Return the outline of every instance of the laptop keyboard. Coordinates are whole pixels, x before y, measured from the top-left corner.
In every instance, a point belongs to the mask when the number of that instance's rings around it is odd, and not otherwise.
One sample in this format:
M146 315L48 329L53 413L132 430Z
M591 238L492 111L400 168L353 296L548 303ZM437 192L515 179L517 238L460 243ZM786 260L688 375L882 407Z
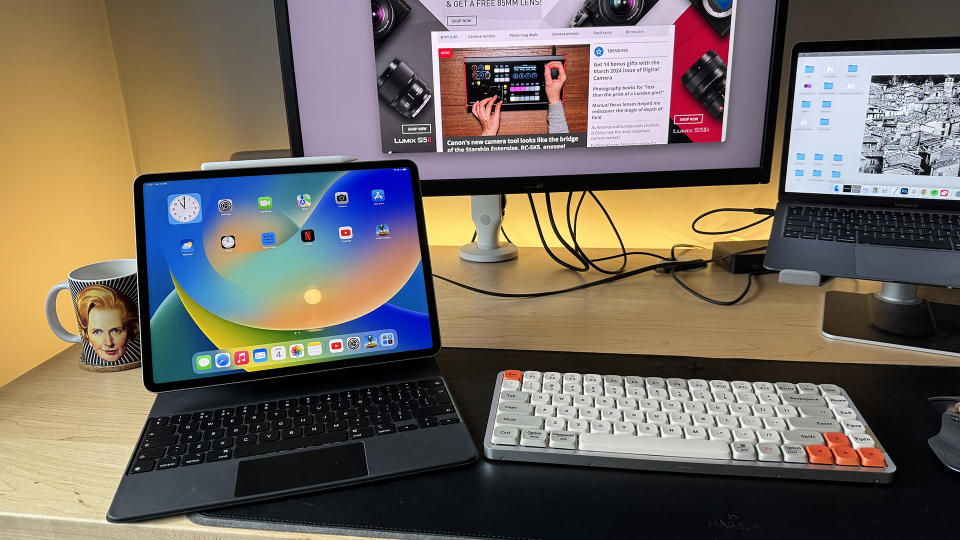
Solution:
M334 443L380 436L460 422L442 378L424 380L249 404L240 406L150 418L144 429L128 474L157 471Z
M786 222L783 237L839 242L947 250L960 250L960 215L858 208L854 209L792 205L787 208Z

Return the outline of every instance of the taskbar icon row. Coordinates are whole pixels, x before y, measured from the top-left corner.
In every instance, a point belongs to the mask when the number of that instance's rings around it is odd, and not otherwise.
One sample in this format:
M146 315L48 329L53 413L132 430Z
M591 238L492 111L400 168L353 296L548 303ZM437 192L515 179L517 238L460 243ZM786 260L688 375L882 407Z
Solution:
M192 360L192 368L196 374L209 374L220 371L277 368L280 363L286 363L306 361L324 361L333 360L343 355L347 356L395 349L397 345L397 334L395 330L386 329L376 331L325 337L307 340L298 340L264 345L222 349L194 353Z

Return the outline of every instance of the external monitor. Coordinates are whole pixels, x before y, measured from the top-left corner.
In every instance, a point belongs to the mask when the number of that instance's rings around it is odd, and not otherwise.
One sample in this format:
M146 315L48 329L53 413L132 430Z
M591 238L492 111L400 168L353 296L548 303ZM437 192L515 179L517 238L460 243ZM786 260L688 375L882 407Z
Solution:
M374 0L370 3L354 0L275 0L292 155L350 155L366 161L400 155L419 164L424 195L473 195L472 211L479 242L462 250L461 257L477 261L505 260L516 256L516 247L499 245L500 198L494 194L764 183L769 182L787 0Z

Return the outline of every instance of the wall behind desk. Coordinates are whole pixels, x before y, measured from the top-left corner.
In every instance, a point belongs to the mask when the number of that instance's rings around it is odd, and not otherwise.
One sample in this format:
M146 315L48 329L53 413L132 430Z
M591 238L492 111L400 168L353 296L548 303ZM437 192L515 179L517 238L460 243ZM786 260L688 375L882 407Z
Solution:
M286 148L287 138L272 4L271 0L36 0L0 0L0 51L4 51L4 73L0 77L0 169L5 201L2 225L7 234L0 277L6 302L0 320L4 342L20 344L0 361L0 386L65 347L47 329L40 307L47 290L73 268L96 260L134 256L130 186L136 173L196 169L202 161L227 159L234 151ZM688 229L692 217L718 206L759 207L775 204L779 151L774 162L774 182L766 185L605 192L600 194L617 223L628 247L665 247L677 242L702 243L716 239L697 237ZM956 34L960 3L955 0L793 0L787 42L802 40L947 35ZM425 203L431 242L458 246L472 235L468 197L429 198ZM525 196L510 195L505 227L513 242L526 246L539 244ZM585 246L613 247L617 244L601 214L587 202L580 229ZM704 227L729 228L744 218L734 216L705 223ZM740 234L744 238L766 238L767 227ZM60 312L67 314L70 306L63 298Z

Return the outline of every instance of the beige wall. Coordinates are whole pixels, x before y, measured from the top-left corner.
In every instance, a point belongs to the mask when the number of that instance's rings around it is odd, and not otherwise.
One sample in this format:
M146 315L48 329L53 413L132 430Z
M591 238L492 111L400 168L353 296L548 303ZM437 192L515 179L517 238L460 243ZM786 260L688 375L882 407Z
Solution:
M226 159L234 151L282 148L288 146L271 0L163 0L0 0L0 49L4 54L4 70L0 80L0 173L7 201L1 222L7 238L0 278L8 305L2 323L5 342L30 344L5 355L0 365L0 386L65 346L47 331L41 308L47 289L73 268L97 260L134 256L130 184L135 173L196 168L201 161ZM843 0L793 0L787 41L955 34L960 4L954 0ZM770 185L600 192L629 247L664 247L676 242L704 243L717 239L696 237L688 228L692 216L718 206L767 207L775 203L776 183ZM472 234L467 197L427 199L428 234L434 244L463 244ZM506 229L515 243L539 245L525 196L510 195ZM615 240L598 211L588 203L583 215L583 245L615 247ZM727 227L744 218L731 216L704 225ZM741 234L742 238L764 238L768 230L762 228ZM60 303L63 315L70 307L64 296Z
M135 256L130 182L135 172L103 3L98 0L0 0L0 48L3 58L0 86L0 173L3 203L0 223L4 236L0 279L3 289L2 342L16 345L5 348L0 363L0 386L67 346L50 333L44 319L42 305L49 288L74 268L93 261ZM77 329L67 294L60 295L61 316L68 328Z

